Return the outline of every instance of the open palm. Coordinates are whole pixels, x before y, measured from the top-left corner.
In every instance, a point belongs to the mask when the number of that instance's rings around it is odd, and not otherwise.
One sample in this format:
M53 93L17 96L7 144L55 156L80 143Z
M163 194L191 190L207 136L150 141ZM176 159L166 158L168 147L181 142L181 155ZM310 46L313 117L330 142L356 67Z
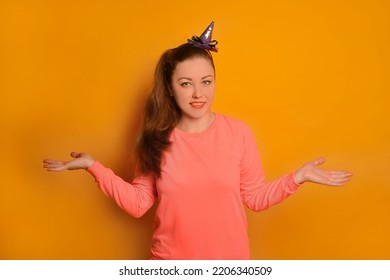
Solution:
M94 162L95 160L89 155L85 153L72 152L71 155L74 159L69 161L63 161L53 160L47 159L43 160L44 165L42 166L45 168L49 171L62 171L67 170L86 169L91 166Z
M325 163L325 159L319 157L319 159L305 163L295 174L295 179L297 183L310 182L315 183L332 186L342 186L349 180L352 175L351 173L346 171L332 170L324 170L319 168L319 166Z

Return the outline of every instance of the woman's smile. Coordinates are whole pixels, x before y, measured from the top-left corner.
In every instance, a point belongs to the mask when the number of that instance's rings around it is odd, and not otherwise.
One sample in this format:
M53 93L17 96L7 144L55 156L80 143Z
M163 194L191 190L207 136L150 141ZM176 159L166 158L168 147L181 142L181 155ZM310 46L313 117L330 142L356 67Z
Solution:
M206 103L207 102L201 102L197 101L195 102L191 102L190 104L192 108L197 109L202 109Z

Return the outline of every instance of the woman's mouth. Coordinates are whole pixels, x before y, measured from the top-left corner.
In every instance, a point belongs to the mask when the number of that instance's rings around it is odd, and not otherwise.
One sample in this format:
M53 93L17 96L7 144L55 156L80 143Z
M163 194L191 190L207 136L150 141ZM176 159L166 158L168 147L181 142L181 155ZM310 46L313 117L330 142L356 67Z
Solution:
M197 109L202 109L206 103L207 102L191 102L190 104L192 108Z

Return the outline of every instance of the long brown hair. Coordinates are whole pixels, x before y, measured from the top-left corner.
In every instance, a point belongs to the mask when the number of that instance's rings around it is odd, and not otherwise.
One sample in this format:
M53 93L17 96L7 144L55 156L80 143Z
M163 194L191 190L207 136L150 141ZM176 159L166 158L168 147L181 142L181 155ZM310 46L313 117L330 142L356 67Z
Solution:
M143 123L137 140L136 153L138 164L137 172L144 175L152 173L158 177L161 177L161 164L163 157L163 152L169 149L171 143L169 139L171 132L180 120L182 113L173 96L171 86L171 80L177 64L186 60L198 57L202 57L207 59L215 70L213 59L209 51L196 47L186 43L176 48L165 51L162 55L156 67L152 90L145 107Z

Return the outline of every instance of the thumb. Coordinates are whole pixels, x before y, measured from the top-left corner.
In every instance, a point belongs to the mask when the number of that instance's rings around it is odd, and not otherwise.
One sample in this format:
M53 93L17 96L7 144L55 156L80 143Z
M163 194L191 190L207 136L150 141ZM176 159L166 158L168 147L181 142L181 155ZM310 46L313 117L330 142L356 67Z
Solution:
M71 152L71 157L76 158L83 156L82 155L82 153L75 152Z
M321 157L321 158L316 159L314 162L314 163L316 166L321 165L325 163L325 159Z

